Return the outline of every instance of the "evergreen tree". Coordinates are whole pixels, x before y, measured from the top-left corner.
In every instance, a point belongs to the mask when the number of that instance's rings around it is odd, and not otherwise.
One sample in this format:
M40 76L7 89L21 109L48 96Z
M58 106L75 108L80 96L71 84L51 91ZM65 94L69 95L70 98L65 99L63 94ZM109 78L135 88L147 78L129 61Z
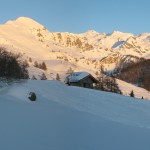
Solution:
M41 78L39 79L43 80L47 80L47 78L45 74L46 73L42 73Z
M111 92L117 93L121 93L121 92L117 83L116 78L112 77L111 77Z
M99 90L112 92L121 94L122 93L121 90L120 90L115 78L114 77L110 77L106 75L102 74L100 74L98 78L97 77L98 82L96 86L96 89L100 89Z
M39 65L37 61L36 60L34 63L34 67L37 67L38 69Z
M45 62L39 63L36 61L34 63L34 67L35 67L39 68L43 70L47 70L47 66L46 66Z
M46 66L45 62L42 62L41 67L40 68L44 70L47 70L47 66Z
M31 56L29 59L30 64L32 61Z
M67 71L66 75L67 74L69 74L69 75L73 73L74 72L72 68L70 67Z
M98 82L96 86L96 89L104 91L105 90L104 79L104 75L102 74L100 74L98 78L97 77Z
M96 85L96 89L104 91L102 90L105 90L104 83L104 73L103 75L101 68L102 70L102 64L100 67L100 73L97 72L97 77L98 83Z
M29 67L29 64L27 60L25 60L24 63L25 66L28 67Z
M60 77L58 73L56 75L56 80L60 81Z
M134 94L133 89L130 94L131 97L134 97Z

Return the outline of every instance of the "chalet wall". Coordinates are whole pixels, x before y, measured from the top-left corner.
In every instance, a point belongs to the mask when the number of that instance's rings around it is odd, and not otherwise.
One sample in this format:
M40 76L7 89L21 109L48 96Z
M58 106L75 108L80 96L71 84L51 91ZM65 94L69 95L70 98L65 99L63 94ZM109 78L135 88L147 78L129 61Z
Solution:
M83 87L88 88L93 88L93 81L88 77L86 78L85 78L79 81L80 82L70 83L70 85L75 86Z

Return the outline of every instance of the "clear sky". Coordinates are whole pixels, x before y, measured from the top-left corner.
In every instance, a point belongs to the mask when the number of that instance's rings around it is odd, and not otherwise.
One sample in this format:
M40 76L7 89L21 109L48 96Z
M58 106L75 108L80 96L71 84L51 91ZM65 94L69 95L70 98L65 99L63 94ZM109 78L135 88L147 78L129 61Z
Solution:
M128 0L124 1L120 0L4 0L0 0L0 6L1 4L0 13L0 24L2 24L9 20L13 20L21 16L29 17L35 20L45 26L50 31L66 31L75 33L79 33L84 32L88 30L95 30L99 32L103 32L110 33L114 30L125 32L129 32L137 35L138 34L146 32L150 32L150 0Z

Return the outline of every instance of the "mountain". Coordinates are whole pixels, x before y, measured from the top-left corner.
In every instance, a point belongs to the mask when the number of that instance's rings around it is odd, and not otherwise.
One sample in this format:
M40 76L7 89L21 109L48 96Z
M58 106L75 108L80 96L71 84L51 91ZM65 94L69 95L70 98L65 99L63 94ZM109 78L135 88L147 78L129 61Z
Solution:
M101 149L108 150L119 149L123 150L132 149L140 150L142 149L147 150L150 146L149 140L150 134L150 122L149 118L150 110L150 96L149 92L136 86L117 79L117 82L124 96L118 94L83 88L68 86L60 82L52 80L45 81L37 80L32 80L14 81L13 84L0 81L0 115L1 119L0 128L0 141L1 139L0 149L10 150L8 149L34 150L32 149L41 150L41 149L48 150L65 150L69 149L74 150L97 150ZM122 66L134 61L139 61L143 58L149 60L150 56L150 34L146 33L135 37L133 34L116 31L110 34L105 33L101 33L91 30L85 33L79 34L55 32L49 32L44 26L29 18L21 17L16 20L9 21L5 24L0 26L0 47L4 47L9 51L22 54L22 60L26 60L29 64L29 72L31 79L33 75L38 79L44 72L49 79L55 79L58 72L62 80L70 67L75 71L87 71L95 75L102 64L107 71L113 71L120 63ZM34 92L37 98L35 102L31 102L29 99L30 92ZM42 65L44 61L48 70L44 70L39 67L35 67L36 62ZM132 90L138 99L131 98L129 95ZM141 100L142 96L145 100Z
M47 30L44 26L38 23L32 19L24 17L21 17L15 20L9 21L2 25L0 25L0 47L6 47L7 49L16 53L23 53L23 59L26 59L29 63L29 69L30 77L35 76L39 79L41 75L44 71L49 79L55 79L57 72L63 79L69 68L71 68L75 71L87 71L94 75L100 70L100 66L103 65L106 71L110 73L121 66L123 67L127 64L131 62L137 62L144 58L145 59L150 59L150 33L144 33L137 36L130 33L123 33L118 31L114 31L110 34L104 33L99 33L93 30L90 30L84 33L78 34L71 33L65 32L51 32ZM47 67L47 71L42 70L34 66L35 60L39 63L45 62Z
M8 149L34 150L32 149L41 150L64 150L68 149L75 150L97 150L101 149L106 150L112 150L117 149L124 150L131 149L142 150L140 149L148 150L150 146L149 140L150 134L150 101L135 99L117 94L76 87L67 86L59 82L55 81L28 80L27 82L15 83L9 86L7 85L0 89L0 109L1 111L0 116L1 120L0 127L0 142L1 140L0 149L10 150ZM28 99L29 92L35 92L38 101L32 102Z

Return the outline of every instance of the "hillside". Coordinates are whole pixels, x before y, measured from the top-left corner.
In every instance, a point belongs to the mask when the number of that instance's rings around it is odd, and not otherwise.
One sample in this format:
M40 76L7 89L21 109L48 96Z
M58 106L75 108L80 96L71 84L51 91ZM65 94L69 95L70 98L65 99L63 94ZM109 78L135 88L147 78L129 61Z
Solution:
M132 62L140 62L143 58L149 61L150 57L150 33L144 33L140 35L136 36L130 33L124 33L117 31L115 31L109 34L107 33L99 33L93 30L90 30L84 33L78 34L71 33L65 32L52 32L48 31L45 27L34 20L30 18L25 17L21 17L15 20L9 21L2 25L0 25L0 47L4 47L8 50L15 53L20 53L24 56L21 58L25 60L29 65L28 69L30 78L36 77L39 80L44 72L46 75L47 79L51 80L56 79L57 73L64 82L66 74L70 68L74 71L86 71L90 73L95 77L98 72L103 64L104 71L111 72L120 68L124 67ZM146 100L150 96L147 90L145 96L141 89L134 86L134 90L141 91L141 94L138 94L138 98L144 97ZM43 70L35 66L36 63L41 64L45 62L48 70ZM130 84L126 84L128 86L123 94L128 96L131 91ZM149 85L149 80L145 80L147 85ZM121 78L123 80L128 81L127 79ZM135 82L129 82L132 83L139 85ZM150 75L146 75L149 77ZM141 86L145 88L147 87ZM149 90L149 88L146 89Z
M64 75L70 67L76 71L87 71L93 74L95 74L100 68L101 63L107 71L111 71L116 68L119 63L123 64L128 62L137 61L141 58L150 59L150 33L146 33L136 36L130 33L124 33L117 31L115 31L109 34L107 33L99 33L95 31L91 30L87 32L79 34L70 33L66 32L51 32L47 30L44 26L38 23L32 19L24 17L21 17L17 19L12 21L8 21L6 24L0 25L0 45L8 49L17 53L22 53L27 61L32 57L32 62L29 63L30 67L29 70L30 76L34 75L39 78L43 71L38 69L34 67L34 62L36 61L40 63L44 61L49 69L45 73L49 79L56 78L56 74L59 73L63 77Z
M131 91L133 90L134 93L136 98L137 98L141 99L143 96L143 99L148 100L150 100L150 91L148 91L142 88L138 87L137 86L126 82L121 80L117 79L117 81L119 88L122 92L122 94L126 96L130 96Z
M111 93L75 87L66 86L60 82L54 81L41 81L36 80L34 81L30 80L22 83L15 83L12 85L4 87L0 89L0 108L1 112L0 115L1 119L0 130L0 142L1 140L0 148L7 150L11 149L34 150L32 149L40 150L42 149L47 150L51 149L56 150L60 149L63 150L69 149L76 150L97 150L101 149L110 150L119 149L123 150L130 149L142 150L140 149L148 150L150 146L149 140L150 132L150 123L149 119L150 109L150 101L135 99ZM27 95L31 91L35 92L37 96L37 102L30 102Z
M136 63L132 63L125 68L123 70L122 68L118 76L116 77L120 78L120 79L130 83L135 84L146 89L150 91L150 83L149 85L150 81L150 60L141 60L141 61Z

